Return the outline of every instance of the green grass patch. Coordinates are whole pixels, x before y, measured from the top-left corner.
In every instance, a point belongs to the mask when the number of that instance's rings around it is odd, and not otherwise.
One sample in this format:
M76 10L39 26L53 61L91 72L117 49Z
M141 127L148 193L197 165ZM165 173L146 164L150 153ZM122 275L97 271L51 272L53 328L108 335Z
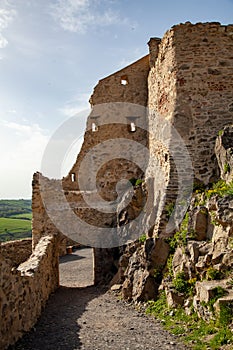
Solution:
M9 217L9 218L14 219L19 219L28 220L32 220L32 213L24 213L22 214L16 214Z
M164 292L162 292L157 301L149 301L146 313L154 316L161 321L165 329L175 335L179 335L181 340L190 345L191 343L194 350L202 350L211 349L215 350L220 349L220 346L233 342L233 334L222 321L221 318L217 323L215 319L207 322L199 318L195 312L188 316L182 308L174 309L172 313L168 307L166 301L166 296Z
M24 238L31 237L31 221L27 219L22 219L4 218L0 218L0 241L3 241L1 242L12 240Z
M28 220L19 219L5 218L0 218L0 234L4 233L7 231L14 233L15 232L19 232L19 231L23 232L31 230L31 222Z

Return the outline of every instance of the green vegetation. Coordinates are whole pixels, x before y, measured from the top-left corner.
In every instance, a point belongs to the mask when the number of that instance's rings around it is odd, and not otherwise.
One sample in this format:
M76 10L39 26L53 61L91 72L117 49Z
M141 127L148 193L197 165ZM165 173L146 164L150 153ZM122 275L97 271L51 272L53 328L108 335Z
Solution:
M211 312L214 312L214 307L213 307L216 301L220 298L226 295L227 293L225 289L220 286L218 286L212 290L213 296L209 301L206 306L208 306Z
M11 217L11 216L20 214L31 213L31 200L27 200L21 199L19 200L0 200L0 217Z
M225 130L219 130L218 132L218 136L222 136L224 131Z
M221 277L221 272L217 270L212 267L209 267L207 270L206 275L206 279L209 280L217 280L221 279L222 275Z
M195 312L188 316L182 308L174 309L172 313L171 312L167 305L165 292L161 292L157 301L149 301L146 313L154 316L158 319L160 319L165 328L174 334L179 335L184 342L188 344L193 343L193 350L204 350L211 349L216 350L220 348L220 346L233 342L233 334L227 326L232 319L232 308L228 308L226 312L222 312L217 320L211 320L207 322L199 318Z
M232 302L228 304L225 304L221 305L219 320L219 323L226 326L230 324L233 318L233 304Z
M225 174L229 172L230 172L230 165L227 163L225 163L224 166L224 172Z
M25 200L0 200L0 241L4 242L5 241L13 240L22 238L31 237L31 220L32 216L31 205L31 200Z
M134 178L129 179L129 182L133 185L131 186L136 186L140 185L145 181L141 179L137 179L133 177Z
M180 246L185 246L187 242L188 225L189 217L189 213L187 212L180 226L180 229L174 235L174 236L168 239L167 240L170 246L170 253L174 253L177 247Z
M228 184L223 180L219 180L219 181L213 184L211 189L205 191L205 194L207 198L211 198L212 196L216 194L220 196L221 197L228 195L233 195L233 181L232 181Z
M9 217L12 219L21 219L28 220L32 220L32 213L27 213L23 214L16 214Z
M170 218L174 210L175 204L171 202L172 203L168 203L165 207L165 210L169 218Z
M146 234L144 234L139 237L139 241L140 243L144 243L145 242L147 238Z

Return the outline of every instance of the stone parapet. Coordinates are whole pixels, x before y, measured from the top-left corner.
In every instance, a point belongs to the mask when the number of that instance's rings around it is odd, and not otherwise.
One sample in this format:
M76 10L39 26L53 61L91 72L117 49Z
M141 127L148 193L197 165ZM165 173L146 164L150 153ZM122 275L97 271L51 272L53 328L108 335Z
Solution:
M15 343L26 331L29 331L36 322L41 313L41 311L50 295L58 287L59 283L58 257L57 246L55 237L48 236L41 238L32 254L28 260L18 266L18 268L12 268L1 254L0 257L0 317L1 321L0 326L0 348L4 350L10 345Z

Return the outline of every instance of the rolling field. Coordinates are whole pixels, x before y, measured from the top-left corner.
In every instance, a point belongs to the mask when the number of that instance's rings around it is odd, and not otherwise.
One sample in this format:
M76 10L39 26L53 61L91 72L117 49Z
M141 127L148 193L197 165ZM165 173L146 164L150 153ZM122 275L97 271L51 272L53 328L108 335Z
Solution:
M31 200L0 200L0 240L1 242L12 240L24 238L31 237L31 221L32 217L31 208Z
M8 232L14 233L17 232L27 232L31 230L31 221L29 220L20 219L4 218L0 218L0 234Z

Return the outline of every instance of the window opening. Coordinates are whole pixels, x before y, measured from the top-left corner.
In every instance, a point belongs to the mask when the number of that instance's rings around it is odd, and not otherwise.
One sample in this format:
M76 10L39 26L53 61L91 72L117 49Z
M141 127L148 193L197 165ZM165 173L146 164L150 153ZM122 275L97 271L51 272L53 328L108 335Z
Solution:
M96 132L98 129L98 127L96 123L94 122L92 122L92 132Z
M134 122L131 122L130 125L130 130L131 132L135 132L136 130L136 126Z
M71 181L74 182L75 182L76 178L76 177L75 173L72 173L71 176Z
M139 117L127 117L128 123L128 131L131 132L135 132L137 127L136 124L136 119Z
M91 116L91 128L92 132L94 132L98 131L98 120L99 116Z
M128 84L129 83L128 78L126 75L124 76L122 76L121 79L121 85L125 85L124 86Z

